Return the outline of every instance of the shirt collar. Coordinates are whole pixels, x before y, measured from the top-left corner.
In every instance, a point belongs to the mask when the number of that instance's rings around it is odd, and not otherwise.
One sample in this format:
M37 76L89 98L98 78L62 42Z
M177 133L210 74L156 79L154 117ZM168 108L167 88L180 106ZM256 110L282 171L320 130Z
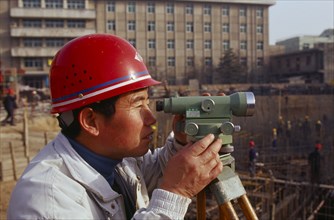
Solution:
M114 182L115 174L115 166L123 160L114 160L97 154L93 152L79 143L75 140L68 137L67 138L71 145L76 152L91 166L105 178L109 183L112 186Z

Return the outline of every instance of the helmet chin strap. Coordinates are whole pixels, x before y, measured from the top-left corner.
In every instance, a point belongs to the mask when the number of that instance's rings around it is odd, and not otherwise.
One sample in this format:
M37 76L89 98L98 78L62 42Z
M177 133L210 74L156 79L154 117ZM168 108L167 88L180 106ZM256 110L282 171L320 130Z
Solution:
M71 110L69 111L67 111L59 114L57 117L59 124L59 125L61 128L65 128L70 126L74 120L73 111Z

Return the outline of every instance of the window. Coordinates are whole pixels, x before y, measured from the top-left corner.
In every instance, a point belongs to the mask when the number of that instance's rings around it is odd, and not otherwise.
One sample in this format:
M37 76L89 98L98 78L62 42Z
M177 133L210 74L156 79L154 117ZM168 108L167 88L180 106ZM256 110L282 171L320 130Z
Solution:
M256 45L257 50L263 50L264 45L263 42L264 41L258 41Z
M111 31L115 31L116 29L116 25L115 20L108 20L107 23L107 30Z
M55 28L64 27L64 21L62 20L45 20L45 27L50 28Z
M306 59L306 65L310 65L311 63L311 56L307 56Z
M310 44L308 43L303 43L302 49L304 50L309 49L310 49Z
M205 57L204 61L205 65L205 66L210 67L208 66L212 66L212 58L210 57Z
M40 8L41 6L41 0L23 0L23 7L26 8Z
M194 40L190 39L189 38L186 42L186 48L189 49L193 49L194 47Z
M48 8L63 8L63 0L45 0L45 7Z
M136 5L135 2L131 1L132 2L128 2L128 12L131 13L135 13L136 9Z
M212 44L211 40L205 40L204 43L204 49L211 49L212 48Z
M224 40L223 43L223 49L226 50L230 49L230 41L228 40Z
M296 70L299 71L300 69L300 58L298 57L296 57Z
M65 40L61 38L47 38L46 41L46 46L49 47L60 47L64 45L65 44Z
M24 40L23 38L23 43L24 47L41 47L42 45L42 39L38 38L25 38Z
M186 14L193 14L193 5L191 4L187 4L185 8Z
M229 31L229 24L228 23L224 23L222 29L222 31L228 33Z
M67 23L67 27L70 28L85 28L85 21L83 20L68 20Z
M205 22L204 25L204 32L211 32L211 23L209 22Z
M229 6L225 5L223 6L222 7L222 15L225 16L229 16Z
M240 64L243 66L247 66L247 57L244 57L240 58Z
M85 0L67 0L68 3L67 4L69 9L84 9L85 7Z
M155 3L153 2L148 2L147 5L147 12L150 13L155 13Z
M242 33L246 33L247 31L247 25L245 24L241 24L240 27L240 32Z
M206 15L211 15L211 5L209 5L205 4L203 10L203 14Z
M262 35L263 31L263 25L259 24L261 25L257 25L256 30L257 33L261 33Z
M239 10L239 16L242 17L246 17L247 15L247 8L245 7L241 7Z
M156 43L155 39L149 39L148 42L148 48L153 49L157 48L156 47Z
M23 27L42 27L42 21L40 20L33 19L29 19L27 20L23 20Z
M131 20L132 21L128 21L128 30L131 31L135 31L136 29L136 25L135 21Z
M24 66L27 67L42 67L43 65L43 63L42 58L25 58L24 61Z
M115 2L113 1L108 1L107 4L107 11L110 12L115 12L116 8L115 7Z
M148 66L152 67L156 66L156 57L148 57Z
M128 42L134 47L136 47L136 40L134 39L129 39Z
M174 14L174 3L172 3L168 2L166 8L166 13L169 14Z
M256 11L256 15L258 18L262 18L264 13L264 12L263 8L257 8Z
M167 57L167 66L172 67L176 66L175 65L175 57Z
M240 49L245 50L247 49L247 41L241 41L240 44Z
M186 25L186 32L193 32L194 30L193 22L187 22Z
M168 39L167 42L167 48L170 49L174 49L175 47L175 40L173 39Z
M148 24L148 31L155 31L155 21L149 21Z
M259 67L263 66L263 59L264 58L260 57L258 58L257 59L257 66Z
M194 57L187 57L186 60L186 65L189 66L194 66Z
M174 31L174 22L172 21L168 21L167 24L167 31Z

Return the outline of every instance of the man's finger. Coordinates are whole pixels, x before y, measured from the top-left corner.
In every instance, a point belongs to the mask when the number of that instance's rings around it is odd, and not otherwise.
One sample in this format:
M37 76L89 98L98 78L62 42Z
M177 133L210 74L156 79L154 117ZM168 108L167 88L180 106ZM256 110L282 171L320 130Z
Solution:
M203 138L200 140L199 140L192 145L191 145L190 149L192 152L192 156L194 156L196 157L203 153L214 140L214 135L212 134L208 134Z
M207 163L211 160L218 158L216 157L220 158L219 157L218 153L221 148L221 143L222 143L221 139L216 139L214 143L211 144L210 148L207 149L200 155L199 156L202 163L202 164L206 164Z

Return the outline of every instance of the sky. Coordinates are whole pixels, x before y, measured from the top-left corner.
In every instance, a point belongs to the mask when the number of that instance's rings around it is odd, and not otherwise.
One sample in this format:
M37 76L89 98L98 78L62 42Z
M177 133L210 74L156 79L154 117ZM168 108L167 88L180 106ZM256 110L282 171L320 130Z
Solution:
M334 29L334 0L276 0L276 4L269 8L269 34L270 44L273 45L278 41L297 36L310 35L320 35L323 30L330 28Z

